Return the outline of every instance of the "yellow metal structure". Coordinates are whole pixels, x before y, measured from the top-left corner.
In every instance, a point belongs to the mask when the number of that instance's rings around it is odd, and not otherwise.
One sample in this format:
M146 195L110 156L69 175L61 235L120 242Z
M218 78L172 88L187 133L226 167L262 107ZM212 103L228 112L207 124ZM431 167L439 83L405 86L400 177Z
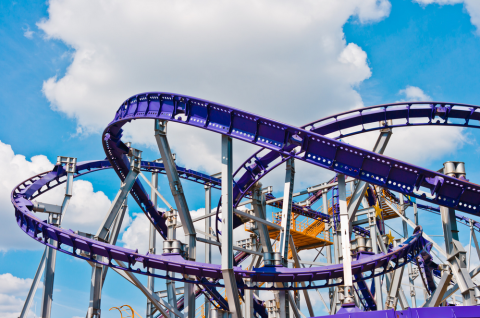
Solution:
M119 311L121 315L121 318L133 318L137 317L138 318L142 318L131 306L127 305L123 305L119 307L113 307L108 310L110 311L113 309L115 309ZM131 310L129 316L128 313L127 309ZM124 316L123 313L127 314L127 316ZM124 308L125 306L126 308L126 309Z

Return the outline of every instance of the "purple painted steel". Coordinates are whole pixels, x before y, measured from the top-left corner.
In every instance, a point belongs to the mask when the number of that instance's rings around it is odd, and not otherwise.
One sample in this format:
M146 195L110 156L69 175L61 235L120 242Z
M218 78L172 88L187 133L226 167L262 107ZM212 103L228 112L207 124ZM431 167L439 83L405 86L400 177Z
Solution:
M309 131L324 135L330 134L338 132L339 136L334 139L337 139L352 135L385 128L386 126L391 127L397 127L425 125L442 125L480 128L480 125L474 125L470 123L470 119L480 120L480 107L466 104L453 104L438 102L411 102L409 103L397 103L373 106L337 114L310 123L301 127ZM266 169L267 165L261 163L257 165L258 161L257 155L266 148L260 150L245 161L235 173L234 176L242 169L246 170L234 187L234 193L239 193L239 197L235 196L234 206L238 205L245 192L242 192L238 189L241 185L248 189L256 182L270 172L273 169ZM349 129L361 125L362 129L358 131L345 134L340 133L342 129ZM269 159L281 156L277 151L273 150L263 157ZM428 122L424 123L410 123L411 118L415 119L420 118L429 118ZM404 119L407 121L403 124L388 125L388 120L397 120ZM385 126L381 126L377 125L366 130L365 125L371 123L376 123L384 121ZM459 124L449 123L448 119L465 119L465 124ZM365 235L365 230L359 227L354 227L354 230L360 234ZM433 121L437 115L446 121L443 123ZM434 183L440 181L443 183L443 179L435 178L428 180ZM217 234L218 232L218 210L217 208ZM289 157L283 157L283 163ZM444 105L439 107L434 105ZM250 166L247 165L255 162Z
M440 318L476 318L480 317L480 307L476 306L460 306L456 307L450 306L444 307L422 308L411 308L404 310L396 311L392 309L391 310L360 312L350 312L342 313L331 316L323 316L311 317L313 318L328 317L351 318L433 318L431 317Z
M370 131L382 129L386 126L391 127L399 127L429 125L438 125L480 128L480 124L475 125L471 123L471 120L480 120L480 107L474 105L427 101L425 102L403 102L372 106L336 114L310 123L302 127L309 131L315 132L324 135L339 133L339 135L336 139ZM384 122L384 127L377 125L365 128L365 124ZM351 129L355 127L361 127L361 129L352 132L342 133L341 130ZM393 123L389 125L388 120L406 120L402 123ZM414 122L421 117L429 120L425 122ZM453 119L458 120L464 120L464 123L456 123L449 121Z
M431 202L436 202L447 196L441 203L474 214L480 199L477 194L480 190L478 186L414 166L333 140L320 135L231 108L186 96L160 93L147 93L134 96L121 105L114 119L104 131L103 144L108 159L120 178L124 180L128 172L126 156L128 149L121 140L122 126L133 119L148 118L157 118L191 125L223 134L273 150L285 156L291 156L309 163L411 195L414 187L425 186L437 195ZM73 256L96 262L91 257L101 255L109 260L104 265L148 275L147 271L131 268L138 262L144 267L201 277L217 279L222 277L220 266L189 261L176 254L152 255L143 255L133 250L107 244L76 235L71 231L52 226L38 219L30 210L32 206L31 197L48 183L55 180L64 169L57 165L55 170L36 179L30 184L22 183L12 191L12 202L15 207L17 223L29 236L46 245ZM338 278L338 285L343 277L343 264L314 268L302 268L266 267L247 271L236 266L235 273L238 279L249 278L254 282L284 282L284 289L303 289L303 287L295 287L294 283L302 281L325 281L325 284L307 285L306 289L330 286L328 280ZM365 279L373 278L375 268L384 268L377 276L404 265L408 257L415 257L422 251L427 242L421 237L422 231L419 227L405 243L384 254L378 254L370 258L352 262L353 274L372 272ZM131 190L132 195L160 233L165 234L163 216L153 205L138 179ZM113 258L128 263L128 268L122 268L111 263ZM86 258L78 254L77 250L89 251L91 258ZM58 248L48 243L48 238L59 241ZM183 279L156 274L157 277L183 281ZM391 261L395 263L395 267L386 266ZM267 284L267 290L276 288ZM458 202L465 201L470 206ZM197 284L201 281L189 281Z
M53 171L45 174L41 177L34 177L16 187L12 193L12 202L15 207L17 222L23 231L36 240L46 245L73 256L105 265L142 274L149 275L148 268L154 268L160 271L191 275L204 278L222 279L221 266L188 261L184 260L179 254L147 255L139 254L137 250L128 249L90 239L77 235L72 231L59 228L40 220L30 211L32 204L29 199L41 188L60 177L64 171L61 166L56 166ZM283 282L286 289L299 288L294 286L294 282L325 280L325 284L320 286L328 286L328 279L343 277L341 264L317 268L290 269L281 267L266 267L249 271L236 267L235 274L239 278L249 278L254 282ZM354 273L371 271L371 275L364 279L373 278L375 268L383 267L383 273L404 265L407 256L416 257L423 249L427 242L421 237L422 232L420 226L411 238L404 244L392 250L387 254L379 254L372 258L352 263ZM113 259L120 260L129 264L125 269L112 263ZM96 254L107 258L109 262L101 262L93 258ZM155 274L156 277L186 281L182 278L169 277L165 275ZM79 163L77 172L87 169L88 164ZM131 268L138 263L142 264L146 271ZM81 250L89 253L91 257L84 257L76 251ZM47 242L49 238L58 241L57 247ZM396 262L396 266L392 268L386 267L389 261ZM204 280L195 280L190 282L206 285ZM310 283L306 288L318 288L319 284L312 287ZM214 286L222 286L217 283L210 283ZM255 285L250 288L259 288ZM275 289L267 286L268 289Z

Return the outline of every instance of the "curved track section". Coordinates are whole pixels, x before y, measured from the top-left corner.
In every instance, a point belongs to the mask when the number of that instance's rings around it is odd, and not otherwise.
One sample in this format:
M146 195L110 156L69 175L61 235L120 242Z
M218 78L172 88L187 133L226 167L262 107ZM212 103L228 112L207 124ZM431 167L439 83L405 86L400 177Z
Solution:
M394 103L363 108L333 115L310 123L301 127L308 131L338 139L358 134L387 128L423 126L427 125L434 126L451 126L475 128L480 128L480 107L466 104L455 104L439 102L411 102L407 103ZM261 149L245 161L233 175L238 178L233 191L234 206L238 205L248 190L260 179L289 158L281 155L277 150L271 150L262 156L258 155L266 149ZM355 231L363 235L361 228L355 227ZM301 207L300 212L309 208ZM273 166L269 167L272 162L276 162ZM388 188L395 191L400 191L394 188ZM219 222L217 216L217 232ZM434 195L432 188L427 186ZM404 183L399 185L404 189ZM391 183L395 186L395 180ZM240 221L234 224L238 226ZM418 190L419 185L415 182ZM444 197L444 201L449 200Z
M285 156L290 156L317 166L340 173L430 202L475 215L480 215L480 186L378 154L326 137L315 132L281 123L230 107L183 95L163 93L144 93L132 97L123 103L116 113L115 118L104 131L103 145L108 159L123 181L128 168L123 158L128 149L121 140L121 126L134 119L158 119L180 123L208 130L273 150ZM424 188L430 191L430 195L414 192L420 188ZM147 210L151 208L150 200L141 200ZM237 182L239 192L244 194L246 189ZM253 179L261 177L258 175L251 175Z
M123 182L128 172L126 156L128 149L121 140L122 126L133 119L160 119L187 124L229 136L273 150L283 156L291 156L318 166L424 199L413 192L414 187L428 187L435 196L429 201L442 203L470 213L475 213L479 204L476 192L480 192L478 186L363 150L303 129L280 123L229 107L185 96L160 93L149 93L134 96L126 101L117 112L115 118L104 131L103 144L109 161ZM141 255L136 251L107 244L76 235L72 231L54 227L38 219L30 210L32 206L31 199L59 184L64 173L62 166L56 166L52 172L33 177L16 187L12 193L12 201L16 209L17 223L26 233L43 244L56 248L47 242L48 237L59 242L58 250L76 257L93 260L79 255L78 250L105 257L109 260L105 265L145 274L149 272L131 268L139 262L147 269L152 268L165 271L165 275L154 275L158 277L183 281L185 280L166 276L166 271L206 278L220 279L222 275L219 266L187 261L177 254L151 255ZM249 278L254 282L285 282L288 289L315 288L329 286L328 280L343 277L343 266L339 264L316 268L300 268L266 267L249 271L235 268L236 278ZM403 244L385 254L380 254L352 263L353 274L372 272L363 279L373 278L375 268L385 268L379 275L404 265L408 258L415 257L424 249L426 242L421 236L422 231L417 229L414 235ZM141 183L137 180L130 193L163 237L166 232L163 214L153 206ZM77 176L93 171L108 168L105 161L78 165ZM324 284L309 285L297 288L294 283L302 281L312 282L323 280ZM128 263L128 268L121 268L111 263L114 258ZM239 193L245 195L247 190L237 182ZM198 182L210 177L192 176ZM396 263L394 267L387 266L390 261ZM202 283L201 279L189 282ZM266 284L267 289L277 288ZM261 175L251 177L257 180ZM250 288L261 288L256 285Z
M120 269L161 278L166 278L179 281L188 281L183 278L169 277L166 272L171 272L196 276L197 280L187 280L192 283L222 287L220 283L208 282L204 278L223 279L220 265L207 264L185 260L180 254L166 254L160 255L148 254L144 255L135 250L128 249L86 238L76 234L72 231L56 227L38 219L30 210L33 206L30 200L62 183L62 177L66 174L61 166L55 166L54 171L30 178L16 187L12 193L12 201L15 207L17 222L23 231L36 240L44 244L67 254L83 259ZM240 267L235 268L236 279L249 278L255 283L268 282L284 282L284 288L273 287L268 284L263 289L302 289L315 288L338 285L343 277L343 264L339 264L316 268L300 268L296 269L273 266L250 270L244 270ZM397 247L392 249L386 254L382 253L352 263L352 269L354 274L370 272L370 275L365 275L363 279L368 279L375 276L384 274L406 264L410 258L418 256L428 243L422 236L422 230L418 226L413 236ZM78 163L75 177L91 172L102 170L109 167L107 162L102 161ZM119 260L127 263L128 267L121 267L113 264L111 260ZM107 258L108 262L103 263L93 258L96 254ZM304 287L299 287L294 283L305 281L311 283ZM161 274L151 274L147 272L151 267L158 270ZM49 238L58 242L58 247L47 242ZM82 256L78 250L89 253L90 257ZM255 284L245 288L260 289L259 285ZM330 279L338 279L337 284L329 283ZM312 285L313 281L323 281L323 284ZM143 265L144 271L132 266ZM375 273L375 268L383 268L383 271ZM147 161L144 169L152 166ZM162 169L159 165L151 169ZM388 262L394 262L395 266L390 266Z

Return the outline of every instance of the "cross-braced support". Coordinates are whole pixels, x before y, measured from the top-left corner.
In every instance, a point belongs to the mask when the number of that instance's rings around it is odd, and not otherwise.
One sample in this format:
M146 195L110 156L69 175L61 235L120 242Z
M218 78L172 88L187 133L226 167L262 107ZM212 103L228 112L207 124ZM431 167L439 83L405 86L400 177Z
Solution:
M157 120L155 122L155 136L158 147L161 154L165 169L169 182L171 190L182 224L185 234L188 247L188 252L187 259L195 261L196 257L196 231L193 223L180 179L172 154L167 138L167 127L165 121ZM194 284L185 284L184 303L184 312L187 318L194 318L195 312Z
M127 208L125 201L137 178L140 172L141 162L141 151L133 148L129 149L130 170L120 188L95 236L96 240L109 242L115 244ZM101 295L103 284L108 268L98 263L92 263L91 287L90 292L90 300L87 314L87 318L101 318ZM97 260L101 261L104 258L97 255Z

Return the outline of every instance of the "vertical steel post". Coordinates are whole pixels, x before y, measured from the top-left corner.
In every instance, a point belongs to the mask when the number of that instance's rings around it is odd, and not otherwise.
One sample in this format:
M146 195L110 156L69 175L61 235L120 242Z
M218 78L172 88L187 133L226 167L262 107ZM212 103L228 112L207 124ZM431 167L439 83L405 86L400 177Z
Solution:
M372 212L368 212L368 216L370 228L370 235L372 246L372 252L376 254L380 253L379 252L376 231L376 216L374 211L370 211ZM381 283L380 276L378 276L374 278L375 290L375 299L377 307L377 310L384 310L383 294L382 293Z
M346 192L345 175L341 174L337 174L338 184L339 202L340 216L341 238L342 245L343 267L343 282L345 293L345 298L344 303L352 303L355 301L352 297L353 282L353 278L351 264L351 255L349 227L349 221L346 197Z
M209 184L208 184L204 186L205 190L205 215L211 213L211 188ZM211 262L211 245L209 244L205 244L205 263L210 264ZM205 296L205 318L209 318L210 308L210 302L207 296ZM212 234L211 231L211 219L212 218L208 217L205 220L205 232L208 234ZM207 241L208 240L212 239L210 237L206 237ZM245 290L245 294L247 297L247 290Z
M253 296L253 290L249 289L245 289L244 291L245 299L245 309L244 318L253 318L254 316L253 301L254 303ZM245 283L247 286L251 286L252 284L250 279L245 279Z
M471 255L472 242L472 238L474 234L474 221L471 219L469 219L470 235L469 244L468 261L467 270L470 271Z
M255 216L266 220L266 209L264 197L261 190L262 186L261 182L257 182L252 188L252 205L254 212ZM256 225L258 229L260 241L263 249L263 253L271 253L273 252L267 226L265 224L257 222Z
M151 199L153 206L157 209L158 198L155 189L159 188L158 187L158 175L156 172L152 172L151 183L152 187L151 192ZM153 224L150 222L149 231L149 254L156 254L156 230ZM154 307L152 303L147 297L147 309L146 318L152 318L155 310L155 305ZM154 281L154 276L148 276L147 288L153 293L155 292ZM153 274L155 272L155 268L149 268L149 272Z
M282 228L280 232L279 244L280 248L279 250L282 258L282 262L283 266L288 267L288 257L289 243L291 220L292 197L294 184L294 179L295 171L294 164L294 160L295 159L291 158L286 161L286 169L284 189L284 193L282 209L282 217L281 224ZM286 291L279 291L280 295L280 313L282 317L289 317L290 315L289 303L286 297Z
M54 280L56 260L56 250L47 246L47 252L45 268L45 275L44 288L42 297L41 318L50 318L53 299ZM50 213L49 218L49 223L57 226L61 226L62 217L65 213L72 196L73 181L73 177L76 170L76 158L58 156L56 166L65 164L64 168L67 172L66 187L66 191L62 205L60 215ZM58 242L51 239L49 239L49 243L56 247L58 246Z
M176 240L176 232L177 218L177 214L175 210L171 209L172 210L167 211L167 240ZM176 292L175 281L167 279L166 284L167 296L168 302L172 307L177 308L177 303ZM168 276L172 277L176 276L174 272L169 271L167 274ZM175 314L171 313L170 316L173 318ZM192 285L193 284L188 284L189 286ZM189 300L191 301L192 296ZM185 302L185 297L184 300Z
M410 290L411 302L412 302L411 307L414 308L416 307L416 293L414 285L413 276L413 267L411 262L409 262L408 265L408 274L410 286ZM399 212L406 217L406 211L404 203L404 199L403 194L399 193L400 209L401 209ZM407 222L403 219L402 218L403 231L404 239L408 239L408 227ZM396 277L395 273L393 276ZM397 295L395 295L396 299Z
M50 318L53 299L53 291L54 279L56 260L56 250L50 247L47 247L47 252L45 270L45 277L43 294L42 301L41 313L41 317ZM49 218L49 223L58 225L58 218L54 217L54 215L50 213ZM52 240L54 239L49 239L49 243L56 246L58 245L57 241Z
M281 223L282 229L280 232L280 252L283 260L284 266L287 264L290 232L291 220L292 198L294 183L295 168L294 167L294 160L295 159L291 158L286 161L286 170L284 190L283 204L282 209L282 218Z
M233 269L233 183L233 175L232 138L228 136L222 135L221 140L222 184L221 194L222 196L222 245L221 266L229 308L233 318L236 318L239 313L241 313L241 309L239 300L238 289Z
M414 215L414 219L415 225L418 225L419 224L418 215L418 211L417 204L415 201L413 204Z

